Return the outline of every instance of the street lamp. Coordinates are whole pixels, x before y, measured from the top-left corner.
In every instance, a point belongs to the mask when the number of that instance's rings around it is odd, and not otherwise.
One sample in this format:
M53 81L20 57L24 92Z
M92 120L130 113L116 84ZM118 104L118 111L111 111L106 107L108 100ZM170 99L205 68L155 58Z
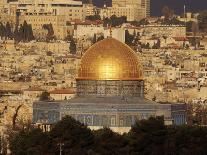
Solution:
M58 142L59 148L59 155L62 155L62 150L63 152L62 146L64 146L64 143L60 142L59 144Z

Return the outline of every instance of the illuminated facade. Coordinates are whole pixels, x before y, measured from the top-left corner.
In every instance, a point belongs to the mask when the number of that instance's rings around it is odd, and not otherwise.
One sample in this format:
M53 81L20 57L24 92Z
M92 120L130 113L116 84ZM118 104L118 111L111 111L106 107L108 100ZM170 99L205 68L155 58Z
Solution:
M135 21L140 20L144 18L146 18L146 14L145 9L141 8L141 5L130 5L124 6L114 5L116 6L109 7L105 7L101 9L100 10L100 15L102 19L106 18L106 17L110 18L112 15L116 15L117 17L126 16L128 22L129 21Z
M124 44L112 38L107 38L97 43L87 50L82 58L77 80L77 90L76 97L66 101L35 102L33 105L33 122L43 124L51 124L56 122L66 115L69 115L73 117L77 120L87 125L92 129L98 129L104 127L109 127L116 132L123 133L129 131L131 127L137 120L146 119L152 116L164 116L165 124L185 124L186 120L185 115L185 104L161 104L144 99L144 84L141 65L134 51Z
M107 7L107 9L105 11L103 10L105 12L105 16L109 17L113 15L114 13L117 16L126 16L128 21L139 20L150 16L150 0L112 0L112 7Z

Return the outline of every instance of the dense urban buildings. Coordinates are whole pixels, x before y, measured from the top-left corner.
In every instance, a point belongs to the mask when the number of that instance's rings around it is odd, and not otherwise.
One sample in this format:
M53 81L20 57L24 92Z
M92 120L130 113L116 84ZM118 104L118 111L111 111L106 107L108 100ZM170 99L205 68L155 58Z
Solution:
M165 125L178 125L183 124L205 126L207 122L206 110L207 94L207 33L207 15L206 11L195 13L188 12L184 15L176 15L171 8L166 6L160 11L164 15L160 17L150 17L150 0L112 1L112 6L107 4L102 7L95 7L91 1L64 0L56 1L49 0L45 1L36 0L32 1L8 1L0 0L0 7L0 130L3 140L7 137L7 130L9 126L17 134L16 128L24 128L25 124L29 124L35 127L40 126L50 129L49 125L54 124L65 116L69 115L93 129L98 129L102 127L109 127L115 131L122 133L129 131L130 127L138 120L147 119L152 116L163 116Z

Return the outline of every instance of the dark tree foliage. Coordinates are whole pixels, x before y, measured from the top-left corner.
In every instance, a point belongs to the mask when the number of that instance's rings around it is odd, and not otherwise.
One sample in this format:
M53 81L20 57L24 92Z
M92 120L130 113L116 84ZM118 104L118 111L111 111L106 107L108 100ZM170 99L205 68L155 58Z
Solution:
M138 23L134 25L136 26L147 25L149 24L149 21L148 20L144 18L145 19L141 19L141 20L137 22Z
M11 26L9 22L7 22L5 28L6 32L5 30L6 36L6 38L11 39L13 38L13 34Z
M27 42L33 40L34 40L34 38L32 28L30 24L29 26L25 20L22 26L22 23L19 28L19 31L16 26L14 33L15 31L14 37L15 35L15 39L18 43L20 41Z
M14 35L13 33L14 39L16 42L20 40L19 31L18 27L16 26L14 30Z
M35 39L33 33L32 26L30 25L28 25L27 29L28 27L28 40L30 41Z
M111 20L111 24L113 27L121 25L124 23L126 23L127 19L126 16L118 17L116 15L112 15L110 18Z
M113 15L109 18L105 18L104 20L104 24L105 28L107 25L110 26L114 27L122 25L122 24L127 22L127 20L126 16L117 17L116 15Z
M192 26L193 22L191 21L189 22L187 22L186 25L186 31L188 32L192 32Z
M202 32L207 32L207 10L200 12L198 18L199 27Z
M31 129L29 130L21 130L21 131L17 133L13 133L9 138L10 149L12 153L12 154L19 155L43 155L47 154L48 150L49 150L48 145L49 147L48 141L49 143L49 138L47 133L43 133L43 131L39 129Z
M63 154L77 155L78 154L88 154L88 152L92 151L94 144L94 137L90 129L86 128L88 127L84 125L77 121L71 117L66 116L66 117L61 120L63 121L58 122L53 128L50 134L52 141L52 145L53 153L58 154L59 152L59 144L63 144L62 151L63 149Z
M86 16L86 20L94 21L98 20L102 20L101 19L100 15L96 15L98 14L94 15Z
M155 42L154 45L153 44L152 49L159 49L160 47L160 43L161 45L160 40L161 39L158 39L156 44Z
M45 133L38 129L23 129L9 136L9 144L12 154L19 155L33 154L44 155L54 155L59 154L60 146L62 147L62 154L67 155L67 154L74 155L113 155L192 155L207 155L207 127L195 126L164 126L164 117L150 118L147 120L143 120L136 122L134 126L132 126L130 132L123 135L120 135L107 128L101 129L93 132L84 125L72 118L72 117L67 116L52 127L51 131Z
M46 101L50 100L50 94L49 93L45 91L46 92L43 92L40 96L39 100L42 101Z
M25 42L33 40L34 38L32 30L31 25L28 25L26 21L24 21L23 25L20 25L20 30L19 30L21 38L19 39L22 40Z
M95 33L92 40L92 43L95 44L95 43L104 39L104 37L105 36L101 35L97 37L97 35Z
M76 44L74 39L71 39L70 44L70 45L69 49L71 54L76 54L77 48L76 49Z
M95 142L96 146L94 151L99 154L106 155L112 154L117 155L124 155L129 154L129 147L128 142L125 137L113 132L113 131L107 128L105 128L94 132L95 138Z
M10 23L8 21L4 26L1 22L0 25L0 37L6 39L13 39L17 42L21 42L20 41L24 42L28 42L35 39L33 33L32 26L27 24L27 23L28 22L24 21L23 25L21 24L18 29L18 25L15 25L14 31L12 31L12 27Z
M151 118L148 120L141 120L141 121L136 123L132 128L129 134L130 144L133 153L142 154L152 154L157 155L164 154L164 147L167 133L166 126L164 126L164 123L163 118Z
M175 153L182 155L196 154L201 155L207 154L207 150L206 149L207 145L207 141L206 137L207 135L207 131L206 127L192 126L180 126L182 127L174 128L174 132L170 135L173 141L171 141L171 145L175 145L174 146ZM173 129L172 127L171 131Z
M47 30L48 32L46 37L46 41L49 41L57 39L56 38L54 34L54 31L53 26L50 22L50 24L45 24L43 25L43 29Z
M92 42L93 44L96 43L97 39L96 34L94 34Z
M127 29L125 32L125 43L128 45L133 45L133 40L135 39L133 34L132 36Z
M4 25L2 24L4 23L0 23L0 36L1 38L6 37L6 29Z
M104 39L104 36L102 35L98 37L97 42L100 41Z
M185 22L179 21L177 18L173 17L175 18L165 19L161 22L161 24L166 25L185 25Z

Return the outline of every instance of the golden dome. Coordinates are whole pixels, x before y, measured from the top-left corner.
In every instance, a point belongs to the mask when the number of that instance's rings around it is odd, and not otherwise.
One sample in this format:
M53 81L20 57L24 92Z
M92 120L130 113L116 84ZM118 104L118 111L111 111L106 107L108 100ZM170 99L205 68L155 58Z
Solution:
M140 64L137 56L133 50L125 44L124 44L117 40L112 38L107 38L95 44L86 51L83 56L81 61L80 68L78 74L78 79L91 80L137 80L142 79L142 72Z

